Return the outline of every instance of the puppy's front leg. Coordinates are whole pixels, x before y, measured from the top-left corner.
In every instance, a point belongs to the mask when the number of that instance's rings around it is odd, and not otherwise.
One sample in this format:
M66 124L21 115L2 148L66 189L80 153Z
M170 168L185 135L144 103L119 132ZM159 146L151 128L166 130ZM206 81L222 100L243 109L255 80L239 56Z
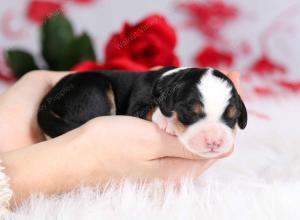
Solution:
M167 117L164 115L162 113L158 107L154 112L152 116L152 121L158 125L160 129L164 130L167 133L171 135L176 135L175 129L173 121L173 117Z

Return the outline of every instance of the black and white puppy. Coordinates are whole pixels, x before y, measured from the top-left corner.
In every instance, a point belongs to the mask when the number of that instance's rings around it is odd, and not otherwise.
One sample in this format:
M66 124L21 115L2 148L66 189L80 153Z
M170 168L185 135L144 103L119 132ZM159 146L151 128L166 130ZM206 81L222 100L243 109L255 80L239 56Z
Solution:
M206 158L215 158L230 152L234 142L234 130L237 125L244 130L247 123L247 111L231 80L226 76L217 70L209 68L180 68L166 67L159 70L140 73L121 71L110 71L88 72L70 75L62 79L49 93L42 101L38 114L38 123L42 130L50 137L55 137L76 128L95 117L109 115L129 115L152 121L169 134L176 135L186 148L192 152Z

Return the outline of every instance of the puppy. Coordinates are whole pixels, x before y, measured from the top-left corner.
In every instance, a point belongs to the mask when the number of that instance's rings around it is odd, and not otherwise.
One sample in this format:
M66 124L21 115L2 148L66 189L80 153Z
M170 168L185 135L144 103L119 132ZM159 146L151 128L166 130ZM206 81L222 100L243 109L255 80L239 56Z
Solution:
M55 137L76 128L95 117L109 115L129 115L152 121L158 125L164 131L172 135L178 136L179 139L188 150L205 158L216 158L231 151L234 141L234 131L237 125L242 129L246 128L247 120L247 111L231 80L226 76L217 70L209 68L180 68L166 67L159 70L139 73L120 71L111 71L89 72L69 75L61 80L48 94L42 101L38 114L38 124L45 133L51 137Z

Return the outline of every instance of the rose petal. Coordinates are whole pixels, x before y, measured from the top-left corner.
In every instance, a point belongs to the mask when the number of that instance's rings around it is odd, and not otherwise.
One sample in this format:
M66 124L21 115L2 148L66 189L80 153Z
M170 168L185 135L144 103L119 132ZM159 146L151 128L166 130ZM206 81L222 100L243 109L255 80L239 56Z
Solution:
M262 96L271 96L275 94L275 93L271 88L267 87L260 86L256 86L255 88L254 86L254 92L259 95Z
M271 60L270 58L265 55L264 55L258 59L250 68L250 71L255 73L259 75L266 75L280 73L286 73L287 71L286 67Z
M220 33L224 26L231 21L236 19L239 13L239 9L235 6L224 2L226 1L205 1L203 2L196 2L180 3L178 6L179 8L184 10L190 15L191 19L189 22L190 25L195 27L205 36L210 39L214 39L215 40L220 39Z
M201 50L196 57L196 63L200 66L217 68L228 67L232 66L233 62L234 62L234 58L233 54L229 52L221 51L214 47L209 45Z
M95 2L95 0L73 0L73 2L80 4L90 4Z
M299 92L300 90L300 81L294 81L283 79L280 80L279 81L278 79L277 84L280 86L285 89L289 91L295 92Z
M64 8L62 3L58 2L42 0L32 0L29 4L27 8L27 16L30 20L39 24L43 22L45 18L46 17L50 16L54 13L58 11L63 12L63 10Z
M149 67L160 65L171 65L178 64L178 58L174 58L175 54L174 50L176 43L176 34L174 30L161 15L154 14L147 17L137 24L133 25L125 22L120 32L113 35L108 42L105 51L105 63L110 63L111 60L127 57L130 62L138 64L141 66L151 68Z
M105 65L96 63L95 61L84 61L76 65L72 68L72 70L77 72L88 71L102 70L105 69Z
M135 62L127 57L119 57L121 58L116 58L109 61L110 62L105 63L106 68L109 69L113 70L114 69L120 70L137 71L145 71L149 69L148 67L136 62Z

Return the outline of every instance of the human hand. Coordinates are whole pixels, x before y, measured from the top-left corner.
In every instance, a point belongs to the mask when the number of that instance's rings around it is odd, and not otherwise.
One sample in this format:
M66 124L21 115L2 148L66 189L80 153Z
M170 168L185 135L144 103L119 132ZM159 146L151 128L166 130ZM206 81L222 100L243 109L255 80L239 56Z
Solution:
M53 72L40 70L28 73L18 81L10 88L7 91L0 95L0 139L1 141L0 152L3 152L31 145L44 140L44 136L38 126L36 117L39 105L42 99L51 88L63 77L70 72Z
M147 178L151 179L155 178L164 179L179 179L185 176L189 176L193 178L197 177L207 168L211 161L202 158L187 151L176 137L167 134L158 128L155 124L138 118L127 116L119 116L109 117L105 116L96 118L90 121L79 129L81 132L78 143L79 148L82 149L82 154L88 154L94 158L88 160L90 164L94 160L95 164L94 168L99 169L98 175L94 176L99 180L101 176L105 182L109 179L120 179L126 177L137 179L141 178L143 179ZM97 173L96 169L93 173Z
M6 173L10 178L10 185L13 191L13 196L12 205L17 204L27 198L30 194L39 192L51 195L70 191L83 184L87 186L104 185L111 182L119 182L125 178L128 178L135 181L142 180L143 182L155 179L178 181L184 177L194 178L200 175L214 161L210 160L202 160L185 150L177 138L169 135L157 128L155 124L138 118L127 116L104 116L93 119L82 126L56 138L16 150L3 153L1 156Z
M50 194L68 191L81 184L90 185L97 185L113 180L118 180L128 177L132 179L166 179L177 180L185 176L195 178L202 174L217 159L203 159L185 150L177 138L169 135L158 129L153 123L127 116L106 116L93 119L84 125L59 137L14 151L3 153L1 158L6 168L6 172L11 179L11 186L14 192L14 202L20 202L34 192L42 192ZM26 88L24 92L28 90L27 97L37 92L21 84L13 92L4 94L19 101L16 106L22 107L28 105L17 97L19 89ZM58 78L46 82L47 87L41 86L38 90L45 94L62 76L53 76ZM228 75L233 81L239 91L239 74L235 72ZM35 118L34 114L39 104L32 108L28 115ZM2 101L8 105L14 106L14 102L10 102L2 95ZM34 103L38 103L44 95L37 96ZM42 79L33 81L38 85ZM29 143L35 141L38 139L29 139ZM19 125L18 120L15 125ZM22 137L26 140L26 136Z

